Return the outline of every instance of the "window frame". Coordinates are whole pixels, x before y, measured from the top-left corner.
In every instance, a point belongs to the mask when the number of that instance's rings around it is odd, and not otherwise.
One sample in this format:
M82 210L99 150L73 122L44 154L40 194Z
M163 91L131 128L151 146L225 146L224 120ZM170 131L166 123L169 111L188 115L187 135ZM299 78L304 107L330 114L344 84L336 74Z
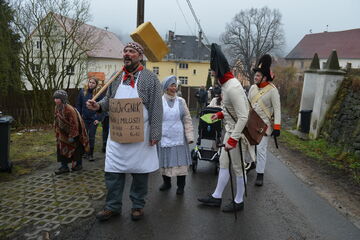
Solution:
M159 67L155 66L153 68L153 73L156 73L154 74L159 75L160 69L159 71Z
M75 66L71 65L66 65L66 75L75 75ZM69 71L70 70L72 71Z
M179 76L178 78L182 85L188 85L188 77L186 76Z

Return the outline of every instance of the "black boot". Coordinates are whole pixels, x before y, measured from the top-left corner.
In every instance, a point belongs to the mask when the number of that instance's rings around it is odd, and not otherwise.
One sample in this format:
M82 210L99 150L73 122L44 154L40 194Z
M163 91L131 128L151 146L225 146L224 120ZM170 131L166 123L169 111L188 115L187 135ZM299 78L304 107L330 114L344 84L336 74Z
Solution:
M178 195L182 195L184 192L185 183L186 179L186 176L177 176L177 188L178 186L176 193Z
M90 148L90 150L88 160L90 161L94 161L95 160L93 156L94 148Z
M257 173L257 177L255 183L256 186L262 186L263 184L263 178L264 174L262 173Z
M221 205L222 199L220 198L214 198L210 193L207 197L203 198L198 198L198 202L199 200L203 205L216 207L220 207Z
M163 179L163 183L160 187L159 190L161 191L165 191L171 188L171 178L167 176L163 175L162 174Z
M58 175L65 173L69 173L70 171L68 167L61 166L59 169L55 170L55 174Z

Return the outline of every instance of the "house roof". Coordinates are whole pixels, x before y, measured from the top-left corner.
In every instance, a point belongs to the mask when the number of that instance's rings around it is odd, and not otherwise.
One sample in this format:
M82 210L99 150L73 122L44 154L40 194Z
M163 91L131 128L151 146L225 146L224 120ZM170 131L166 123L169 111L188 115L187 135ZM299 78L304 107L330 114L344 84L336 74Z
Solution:
M306 34L303 38L295 47L285 58L288 59L311 59L316 52L321 59L328 58L332 50L336 49L339 59L360 59L360 28L356 29L334 32L327 32L312 34Z
M169 38L168 42L168 46L170 50L168 54L166 55L165 60L183 60L204 61L210 61L210 47L205 46L201 41L199 42L198 38L195 36L179 35L175 35L173 38Z
M87 33L91 33L91 36L98 41L95 48L87 52L88 57L101 58L105 58L122 59L124 45L118 37L113 33L104 29L99 28L88 24L82 24L79 29L80 32L85 34ZM54 15L62 27L63 26L65 30L70 29L74 20L54 13ZM61 21L60 18L64 18Z

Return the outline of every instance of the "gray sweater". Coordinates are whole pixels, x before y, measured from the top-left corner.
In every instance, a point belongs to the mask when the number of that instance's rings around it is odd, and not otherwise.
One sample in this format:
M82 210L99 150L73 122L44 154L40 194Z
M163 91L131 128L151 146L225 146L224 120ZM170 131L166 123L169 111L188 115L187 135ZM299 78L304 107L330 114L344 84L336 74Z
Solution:
M142 70L139 78L137 78L139 73L136 73L135 76L139 96L149 113L150 135L150 140L160 140L162 135L162 120L163 116L162 99L162 90L161 85L156 75L152 72L146 69ZM114 98L117 90L120 84L122 75L120 75L112 82L107 91L106 96L102 100L98 102L101 107L101 111L109 112L109 99ZM130 85L130 79L123 82L124 85Z

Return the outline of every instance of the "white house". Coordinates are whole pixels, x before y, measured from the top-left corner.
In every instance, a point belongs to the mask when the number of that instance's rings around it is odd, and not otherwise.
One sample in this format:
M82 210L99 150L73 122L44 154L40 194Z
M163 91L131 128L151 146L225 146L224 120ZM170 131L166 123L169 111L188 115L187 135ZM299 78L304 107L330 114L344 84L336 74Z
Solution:
M45 86L53 86L61 82L57 88L72 88L81 87L90 76L96 76L103 81L109 79L113 72L120 70L123 64L123 58L122 53L124 45L116 35L112 32L65 17L50 12L41 22L41 23L31 34L28 40L24 42L23 50L28 54L21 54L25 58L30 55L27 60L30 64L28 69L24 68L23 78L26 88L31 90L38 80ZM30 80L28 76L35 76ZM65 81L60 80L65 78ZM31 85L30 81L33 81Z

